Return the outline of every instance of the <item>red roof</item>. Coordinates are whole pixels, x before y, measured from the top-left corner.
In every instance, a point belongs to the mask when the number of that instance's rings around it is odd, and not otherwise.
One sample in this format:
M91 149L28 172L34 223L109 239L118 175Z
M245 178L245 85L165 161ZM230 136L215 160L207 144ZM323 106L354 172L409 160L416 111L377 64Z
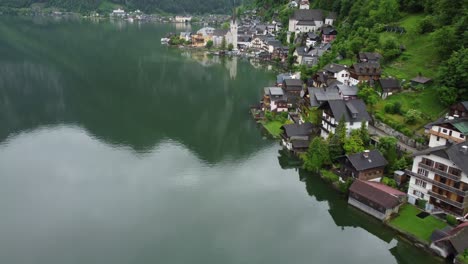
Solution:
M401 203L400 196L406 196L406 194L398 190L392 188L383 184L375 182L364 181L356 179L349 189L351 193L352 192L358 194L363 197L388 209L393 208Z

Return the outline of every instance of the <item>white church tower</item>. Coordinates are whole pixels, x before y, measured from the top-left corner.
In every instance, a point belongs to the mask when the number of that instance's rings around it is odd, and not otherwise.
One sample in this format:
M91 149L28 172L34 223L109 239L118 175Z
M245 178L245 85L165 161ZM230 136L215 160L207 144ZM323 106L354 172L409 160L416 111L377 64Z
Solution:
M237 50L238 48L237 44L238 42L238 27L236 14L236 10L234 9L230 24L230 32L232 36L232 42L234 50Z

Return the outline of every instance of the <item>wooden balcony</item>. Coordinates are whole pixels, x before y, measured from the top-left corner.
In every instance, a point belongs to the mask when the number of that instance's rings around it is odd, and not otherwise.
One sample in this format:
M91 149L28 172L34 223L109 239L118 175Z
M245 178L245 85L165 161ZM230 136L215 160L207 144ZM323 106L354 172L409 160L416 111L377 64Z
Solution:
M421 168L423 168L433 172L443 177L451 179L458 182L461 180L461 176L457 176L449 173L445 171L438 170L437 168L430 166L424 163L421 162L417 165Z
M464 203L463 204L456 201L454 201L450 199L445 196L441 195L430 190L428 192L429 195L446 203L461 209L464 209L464 205L466 205L466 202Z
M450 140L456 143L464 142L465 141L464 137L462 140L462 138L454 137L444 133L436 131L431 129L429 132L432 135Z
M445 184L441 182L437 181L434 180L419 174L413 172L408 170L406 170L406 174L412 177L415 177L419 179L423 180L432 184L447 191L451 192L466 198L467 196L468 198L468 191L464 191Z

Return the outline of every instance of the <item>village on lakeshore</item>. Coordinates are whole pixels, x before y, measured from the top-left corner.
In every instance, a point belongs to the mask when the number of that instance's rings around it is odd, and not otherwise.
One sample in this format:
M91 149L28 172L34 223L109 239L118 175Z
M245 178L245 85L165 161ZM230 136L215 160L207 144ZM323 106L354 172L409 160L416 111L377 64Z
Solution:
M234 12L221 29L207 25L194 32L182 32L168 36L161 41L170 45L207 49L214 55L227 55L242 56L275 63L288 71L277 75L275 84L268 87L261 87L264 97L250 108L251 115L270 136L279 140L284 149L290 153L292 159L300 159L303 168L319 175L339 191L347 195L349 204L382 221L387 225L430 253L462 263L468 254L468 144L465 138L468 134L468 102L458 102L447 108L436 118L428 118L421 132L416 132L394 122L389 122L385 115L403 115L401 123L414 124L421 114L412 109L403 110L401 101L391 99L405 93L409 95L433 85L432 76L425 76L420 73L405 80L384 74L382 63L384 56L378 52L358 51L353 61L334 63L342 58L334 58L328 63L323 63L322 58L328 55L339 33L336 26L338 22L336 13L310 8L311 4L306 0L289 2L290 14L287 21L274 14L272 21L264 22L255 10L243 10L242 14ZM405 29L400 27L385 27L387 31L405 35ZM190 17L175 17L176 23L189 23ZM404 52L405 46L400 46L400 52Z

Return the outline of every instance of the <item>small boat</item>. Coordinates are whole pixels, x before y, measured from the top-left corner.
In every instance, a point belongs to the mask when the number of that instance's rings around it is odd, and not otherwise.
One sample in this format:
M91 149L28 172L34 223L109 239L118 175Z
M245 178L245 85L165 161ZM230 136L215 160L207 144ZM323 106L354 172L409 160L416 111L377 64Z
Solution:
M161 38L161 43L166 44L168 44L170 40L169 38Z

